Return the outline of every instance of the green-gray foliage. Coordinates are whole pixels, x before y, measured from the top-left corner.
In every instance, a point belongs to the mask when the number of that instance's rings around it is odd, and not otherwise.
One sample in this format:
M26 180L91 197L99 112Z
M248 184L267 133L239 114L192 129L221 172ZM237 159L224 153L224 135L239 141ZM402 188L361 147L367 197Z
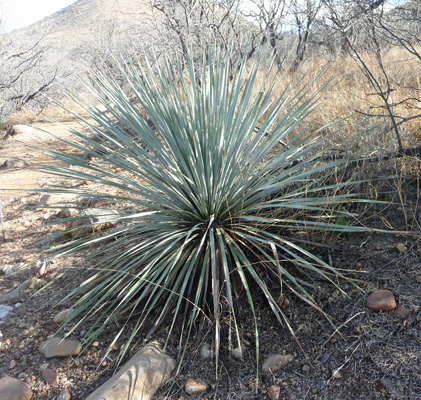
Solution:
M191 61L185 68L178 58L151 65L146 63L118 65L131 92L121 90L121 83L98 71L90 73L94 84L89 86L96 103L81 106L90 118L79 117L94 137L69 128L76 140L67 143L93 156L92 162L66 152L51 149L52 156L70 166L49 165L44 168L52 174L99 183L105 188L116 190L115 194L103 193L57 187L49 191L72 191L102 202L118 203L126 209L113 229L58 244L50 248L53 254L64 254L103 244L95 254L90 278L70 294L78 296L75 315L95 314L96 321L88 335L100 333L109 321L123 312L137 318L125 350L143 324L151 325L152 310L160 310L155 322L159 323L170 316L170 334L179 315L186 310L185 331L188 336L197 318L209 309L214 325L217 359L220 341L221 314L230 315L240 345L235 302L238 288L242 289L256 323L255 307L251 287L256 285L269 304L279 322L283 322L283 314L267 284L267 277L280 280L305 301L317 308L315 301L295 275L296 267L336 284L336 279L342 276L337 270L295 243L288 235L296 230L363 230L350 225L338 228L332 205L354 201L355 197L346 190L352 183L325 183L342 162L327 160L318 149L323 140L321 132L308 132L302 123L316 105L319 91L313 92L310 86L300 88L289 84L278 98L273 97L274 90L284 77L271 56L266 56L266 64L234 57L228 52L208 51L197 65ZM266 80L257 79L259 68L265 68ZM256 327L257 357L258 361L258 332ZM124 323L115 341L126 328ZM152 123L148 125L145 113Z

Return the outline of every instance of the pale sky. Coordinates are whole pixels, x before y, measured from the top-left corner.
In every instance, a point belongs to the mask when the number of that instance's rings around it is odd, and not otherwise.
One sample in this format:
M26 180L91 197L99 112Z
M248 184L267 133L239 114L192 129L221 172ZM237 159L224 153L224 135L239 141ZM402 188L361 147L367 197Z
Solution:
M69 5L77 1L75 0L0 0L0 17L3 21L5 30L8 31L29 25L42 19L47 16L52 14Z

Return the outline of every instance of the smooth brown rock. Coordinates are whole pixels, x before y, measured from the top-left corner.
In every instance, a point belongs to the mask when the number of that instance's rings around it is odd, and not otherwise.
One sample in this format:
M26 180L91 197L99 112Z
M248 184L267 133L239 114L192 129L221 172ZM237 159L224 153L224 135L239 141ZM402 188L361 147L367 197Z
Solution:
M404 255L407 251L408 250L406 246L402 243L398 243L396 246L396 248L399 253L399 254Z
M42 355L46 358L51 358L55 357L62 358L77 355L81 352L82 347L79 341L70 339L64 339L56 337L43 342L40 346L39 350Z
M373 292L368 296L367 300L367 304L368 308L377 311L391 311L395 309L397 305L395 298L392 292L388 290L378 290Z
M167 381L175 367L175 362L170 356L163 354L158 342L151 342L139 351L122 367L120 371L91 394L84 400L124 400L135 399L150 400L161 385Z
M291 355L287 355L273 354L268 357L264 362L262 366L262 371L265 372L274 372L279 370L283 368L294 360L294 357Z
M394 312L398 317L402 317L403 318L407 317L410 313L408 309L400 304L398 304Z
M0 381L0 400L27 400L31 399L32 395L32 391L29 385L19 379L13 378L9 376L4 376Z
M416 281L417 283L421 283L421 275L419 275L416 277Z
M53 320L54 323L59 324L63 322L72 314L74 310L73 308L71 308L63 310L56 315Z
M197 394L202 392L208 389L209 385L200 381L195 380L191 378L190 378L186 381L185 388L185 392L188 394Z
M47 368L42 370L42 376L45 381L50 385L53 386L57 386L58 384L58 378L57 374L54 370Z
M280 387L276 385L271 385L268 390L268 397L272 400L279 400L280 396Z

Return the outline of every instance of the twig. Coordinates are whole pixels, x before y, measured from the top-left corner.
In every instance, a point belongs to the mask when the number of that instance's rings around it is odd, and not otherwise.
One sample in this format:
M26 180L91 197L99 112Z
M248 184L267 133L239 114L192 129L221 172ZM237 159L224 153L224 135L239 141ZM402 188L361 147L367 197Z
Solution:
M6 241L5 234L4 223L2 207L1 194L0 195L0 216L2 231L3 241Z

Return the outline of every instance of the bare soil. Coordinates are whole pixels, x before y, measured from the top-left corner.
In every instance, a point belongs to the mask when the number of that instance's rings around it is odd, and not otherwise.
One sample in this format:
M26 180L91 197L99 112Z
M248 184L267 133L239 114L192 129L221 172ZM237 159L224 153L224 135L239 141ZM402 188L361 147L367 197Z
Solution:
M205 327L200 338L189 345L180 374L160 389L156 399L268 399L268 388L272 385L280 386L280 399L410 399L421 399L421 283L416 282L421 273L421 252L419 188L419 159L406 159L406 172L400 179L383 182L381 199L387 201L387 205L378 205L363 210L365 223L402 232L394 234L355 234L345 237L308 237L307 248L354 279L360 289L348 282L341 283L350 297L345 297L331 285L315 278L311 281L313 294L336 326L337 330L318 312L287 291L281 292L273 281L273 291L279 291L280 301L288 298L289 304L284 303L285 312L296 334L296 342L286 327L279 325L262 297L257 308L260 350L259 363L273 353L293 354L295 360L282 371L266 374L256 366L255 335L252 316L247 306L241 307L242 298L238 299L244 353L242 359L236 359L229 348L229 328L223 330L223 345L217 380L215 373L216 367L213 358L202 360L200 346L206 342L212 345L211 327ZM114 373L118 351L112 351L106 361L100 362L118 326L118 321L109 325L105 334L77 358L45 360L38 351L39 344L59 328L52 320L56 313L71 306L71 302L57 303L88 273L84 254L60 258L50 265L49 273L42 279L32 278L28 268L12 276L0 276L0 293L4 293L27 279L31 279L31 284L18 301L22 304L5 318L0 326L0 377L7 375L26 379L33 391L33 399L54 399L63 388L68 388L74 400L84 399ZM34 163L46 160L44 152L38 146L51 146L57 139L35 130L33 136L13 137L1 142L0 163L11 157L17 157L29 163L24 168L0 169L0 193L2 197L6 240L0 240L0 266L23 263L30 267L38 258L36 243L57 227L44 226L50 216L47 211L36 208L40 193L25 190L34 187L40 188L59 179L44 175L32 167ZM389 289L394 293L398 303L408 310L406 317L398 317L395 312L373 312L366 307L366 295L376 289ZM201 394L188 396L183 389L187 378L200 379L209 384L209 389ZM39 368L46 362L59 374L59 385L53 388L43 380ZM175 331L170 338L168 352L179 361L181 354L179 340L181 332ZM39 124L42 128L63 137L69 134L51 124ZM69 336L79 339L90 326L87 320ZM144 342L141 331L130 352L135 353ZM408 250L402 255L396 249L397 243L404 243ZM164 325L155 337L164 340L167 332ZM123 336L118 344L125 342Z

